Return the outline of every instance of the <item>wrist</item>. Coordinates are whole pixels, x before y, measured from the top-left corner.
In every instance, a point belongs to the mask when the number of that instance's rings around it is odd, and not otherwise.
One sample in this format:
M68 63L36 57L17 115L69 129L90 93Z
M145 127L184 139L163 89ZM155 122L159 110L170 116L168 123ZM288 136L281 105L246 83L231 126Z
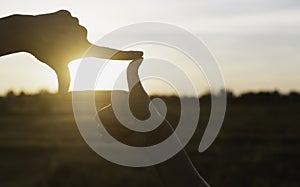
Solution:
M23 51L25 51L26 47L26 41L28 40L28 36L24 33L26 33L26 22L27 22L25 18L26 16L17 15L14 15L0 19L0 28L1 26L0 35L0 44L1 42L0 51L0 55L5 55Z

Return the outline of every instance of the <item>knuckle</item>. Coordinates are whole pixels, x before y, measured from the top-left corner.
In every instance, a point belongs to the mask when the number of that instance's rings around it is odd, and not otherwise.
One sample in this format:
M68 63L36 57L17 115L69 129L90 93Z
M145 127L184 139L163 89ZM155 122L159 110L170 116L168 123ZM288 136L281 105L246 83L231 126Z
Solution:
M75 17L72 17L73 21L77 24L79 24L79 19Z
M81 31L85 34L87 34L87 29L84 27L80 25L80 27L79 27Z
M68 16L71 16L71 13L67 10L60 10L56 13L66 15Z

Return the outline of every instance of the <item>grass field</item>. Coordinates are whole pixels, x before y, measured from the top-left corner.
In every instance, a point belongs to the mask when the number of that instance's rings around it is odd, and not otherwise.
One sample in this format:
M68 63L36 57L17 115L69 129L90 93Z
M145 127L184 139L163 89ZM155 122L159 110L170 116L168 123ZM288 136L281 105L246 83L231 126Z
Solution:
M0 186L7 187L31 186L42 187L54 186L59 187L96 186L113 187L117 186L144 187L163 186L161 181L154 167L142 168L131 168L119 166L103 159L90 149L81 137L71 111L58 113L13 113L0 115ZM213 186L218 187L228 186L259 187L279 186L286 187L300 187L300 128L299 105L239 105L232 105L228 107L224 124L218 137L212 146L204 153L197 152L198 147L209 112L209 108L205 106L202 109L201 118L198 130L186 148L192 160L203 177Z

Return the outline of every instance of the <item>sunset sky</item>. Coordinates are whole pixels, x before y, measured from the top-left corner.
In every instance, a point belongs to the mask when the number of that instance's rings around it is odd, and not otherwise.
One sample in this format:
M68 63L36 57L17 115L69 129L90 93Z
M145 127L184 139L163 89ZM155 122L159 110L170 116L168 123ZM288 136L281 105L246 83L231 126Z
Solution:
M299 0L227 0L213 1L195 0L183 1L165 0L161 1L157 0L131 0L123 1L111 0L107 1L95 0L80 0L76 1L46 0L42 1L30 0L26 1L2 0L0 4L0 18L13 14L40 14L53 12L62 9L69 10L75 16L79 18L80 24L86 27L88 31L88 39L93 43L106 34L120 27L135 23L148 21L173 24L189 31L204 41L217 60L223 73L227 88L237 94L248 91L271 90L278 90L285 93L295 90L300 92L300 4ZM12 55L0 57L0 95L4 94L9 90L35 92L41 89L48 89L54 92L57 88L57 82L55 74L51 69L37 60L31 55L24 53L20 53ZM147 90L152 93L169 91L149 83ZM199 93L207 91L205 83L198 88ZM196 75L193 75L194 79L198 79ZM72 65L73 70L77 65Z

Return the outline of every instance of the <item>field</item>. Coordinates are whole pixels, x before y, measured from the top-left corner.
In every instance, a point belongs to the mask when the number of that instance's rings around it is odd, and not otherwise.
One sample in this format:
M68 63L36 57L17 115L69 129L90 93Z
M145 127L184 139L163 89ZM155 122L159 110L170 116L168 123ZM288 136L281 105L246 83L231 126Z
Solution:
M163 186L161 180L154 167L142 168L130 168L116 165L105 160L90 149L81 136L73 117L71 107L65 111L55 112L19 112L1 113L0 118L0 186L7 187L17 187L21 186L32 187L53 187L101 186L108 187L127 186L134 187L150 187ZM225 121L218 137L211 147L204 153L196 152L209 114L209 106L203 105L201 112L201 119L199 123L199 128L186 148L194 164L203 177L214 187L233 186L254 187L267 187L271 186L296 187L300 186L300 122L299 112L300 105L296 104L229 104L227 111Z

